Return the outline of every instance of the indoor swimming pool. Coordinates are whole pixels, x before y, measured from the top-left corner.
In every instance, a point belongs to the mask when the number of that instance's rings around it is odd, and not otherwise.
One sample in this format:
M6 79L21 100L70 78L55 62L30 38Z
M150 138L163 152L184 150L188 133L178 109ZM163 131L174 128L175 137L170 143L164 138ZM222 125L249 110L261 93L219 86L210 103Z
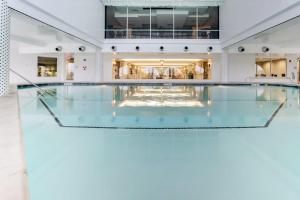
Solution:
M167 199L182 200L221 200L263 200L267 199L278 200L300 199L300 163L297 158L300 152L300 104L300 90L293 87L258 85L133 85L66 85L46 86L41 90L33 87L19 88L19 95L30 196L34 200L62 200L66 199L79 200L83 199L90 200L98 199L107 200L163 200Z

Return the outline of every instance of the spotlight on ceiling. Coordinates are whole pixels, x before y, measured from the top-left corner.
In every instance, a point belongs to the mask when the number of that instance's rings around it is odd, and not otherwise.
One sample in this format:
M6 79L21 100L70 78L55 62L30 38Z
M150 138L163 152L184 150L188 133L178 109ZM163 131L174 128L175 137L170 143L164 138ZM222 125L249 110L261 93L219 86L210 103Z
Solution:
M86 49L86 47L84 46L80 46L78 49L79 51L84 52Z
M55 51L60 52L62 51L62 46L57 46L55 49Z
M117 51L117 47L116 46L112 46L111 49L113 51Z
M267 47L262 47L262 52L264 52L265 53L270 51L271 50Z
M239 47L238 48L238 52L240 52L241 53L245 51L245 48L241 46Z
M189 47L187 46L186 47L185 45L184 50L186 53L189 49Z
M207 51L210 52L214 51L213 50L213 48L214 47L211 46L207 47Z

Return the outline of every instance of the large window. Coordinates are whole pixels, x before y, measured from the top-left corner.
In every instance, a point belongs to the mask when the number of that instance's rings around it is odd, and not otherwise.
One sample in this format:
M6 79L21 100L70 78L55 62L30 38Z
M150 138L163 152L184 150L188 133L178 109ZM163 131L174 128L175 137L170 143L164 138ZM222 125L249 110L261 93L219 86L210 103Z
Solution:
M197 37L197 8L175 8L174 13L175 30L174 35L175 38L185 38L189 39L191 38L196 39Z
M198 27L197 25L198 33L198 38L201 39L210 39L219 38L219 9L218 9L215 7L199 7L198 10L197 21Z
M128 38L149 38L150 36L150 10L149 8L135 7L129 7L128 10Z
M287 69L287 59L285 58L264 58L258 57L260 58L256 58L256 77L275 77L284 78L286 77Z
M151 11L151 38L173 38L173 8L152 8Z
M122 7L106 6L106 27L105 34L106 38L128 38L132 39L137 38L150 38L157 39L155 38L180 39L219 39L219 7Z
M57 75L57 58L45 57L38 57L38 71L37 76L40 77L56 77Z
M127 7L118 7L106 6L105 11L105 23L106 21L105 28L106 29L105 36L107 38L127 38Z

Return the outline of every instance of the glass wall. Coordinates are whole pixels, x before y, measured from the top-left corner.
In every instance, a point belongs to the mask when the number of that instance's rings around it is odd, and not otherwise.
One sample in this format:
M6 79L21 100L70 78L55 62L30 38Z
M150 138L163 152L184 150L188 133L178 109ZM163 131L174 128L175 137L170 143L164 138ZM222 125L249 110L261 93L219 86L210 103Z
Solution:
M127 38L127 8L125 7L110 7L106 6L105 9L105 37L108 38Z
M165 7L122 7L106 6L106 14L105 37L109 39L110 38L120 39L125 38L133 39L138 38L150 38L157 39L161 38L172 39L219 39L219 7L173 7L169 8Z
M152 8L151 11L151 38L173 38L173 8Z
M275 77L284 78L286 77L287 69L287 59L285 58L256 58L256 77Z
M198 26L197 25L198 31L198 38L201 39L212 39L219 38L219 9L218 9L215 7L200 7L202 8L198 8L197 22Z
M175 8L174 13L174 21L175 29L174 36L175 38L184 39L189 39L191 38L196 39L197 37L197 8Z
M128 10L128 38L132 39L137 38L149 38L150 36L150 9L139 7L129 7Z
M125 60L115 59L113 62L113 79L186 79L207 80L211 79L211 61L206 59L204 60L185 60L175 59L158 60L154 59L150 60Z

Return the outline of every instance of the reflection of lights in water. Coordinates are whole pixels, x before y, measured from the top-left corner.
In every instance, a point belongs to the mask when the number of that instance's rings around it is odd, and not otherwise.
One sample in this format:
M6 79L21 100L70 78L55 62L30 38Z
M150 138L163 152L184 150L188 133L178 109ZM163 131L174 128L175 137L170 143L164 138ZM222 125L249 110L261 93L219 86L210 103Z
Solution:
M113 112L112 115L114 117L116 117L117 113L115 112Z
M163 92L175 92L173 93L178 92L183 92L184 90L184 89L168 88L161 88L157 89L153 88L142 88L138 90L140 91L138 92L161 92L159 91L163 90Z
M212 103L211 100L208 100L207 103L209 106L213 104Z
M131 96L138 97L155 97L159 96L166 97L188 97L192 96L188 93L167 93L163 92L165 93L136 93Z
M113 100L112 103L113 107L116 103L116 100Z
M130 88L127 86L120 86L118 87L122 90L128 90Z
M201 102L197 101L188 100L184 101L160 101L162 102L156 101L148 101L130 100L126 100L119 104L119 107L204 107L204 106Z
M257 88L256 92L257 94L257 96L262 96L264 94L265 90L265 88L264 88L260 87L262 88Z
M195 87L195 90L199 92L201 92L205 89L204 88L203 86L198 86L200 87Z

